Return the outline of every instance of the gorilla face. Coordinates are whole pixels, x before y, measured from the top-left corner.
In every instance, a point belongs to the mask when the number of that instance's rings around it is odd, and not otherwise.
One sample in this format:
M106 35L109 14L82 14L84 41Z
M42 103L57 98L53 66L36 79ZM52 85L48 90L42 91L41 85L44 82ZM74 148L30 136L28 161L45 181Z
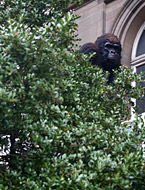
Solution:
M113 60L116 61L114 60L119 60L120 56L120 53L121 49L119 44L115 43L111 43L110 41L106 41L104 45L104 50L107 51L107 59L109 60Z
M103 45L101 49L102 59L102 66L104 70L109 70L107 71L118 68L121 64L120 62L121 56L121 47L120 43L117 43L111 42L108 40L104 42L104 47Z

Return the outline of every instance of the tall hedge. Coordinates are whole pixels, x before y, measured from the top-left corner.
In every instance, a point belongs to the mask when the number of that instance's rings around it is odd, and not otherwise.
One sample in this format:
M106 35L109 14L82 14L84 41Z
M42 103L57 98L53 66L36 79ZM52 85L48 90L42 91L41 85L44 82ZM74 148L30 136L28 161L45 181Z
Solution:
M142 144L145 136L144 125L142 119L136 116L135 120L130 123L130 106L134 107L134 112L137 112L131 98L143 98L143 91L140 84L142 77L135 74L129 69L123 66L117 71L115 71L115 79L113 84L107 85L106 81L108 73L103 73L99 67L92 65L88 62L89 56L83 56L76 49L76 45L78 40L76 35L77 25L74 23L77 18L72 11L66 11L69 4L76 2L65 0L4 0L0 4L0 103L0 189L5 190L54 190L125 190L145 190L145 185L144 181L145 173L145 169ZM133 82L137 82L136 88L130 84Z

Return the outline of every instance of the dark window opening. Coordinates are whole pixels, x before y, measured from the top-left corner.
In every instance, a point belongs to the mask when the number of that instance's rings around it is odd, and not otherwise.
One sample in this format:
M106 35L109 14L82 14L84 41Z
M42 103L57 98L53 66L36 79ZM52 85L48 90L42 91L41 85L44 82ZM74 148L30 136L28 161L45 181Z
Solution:
M145 54L145 30L144 30L140 38L137 49L136 56L141 56L139 55Z
M145 112L145 98L144 96L143 100L136 100L136 104L138 108L139 106L139 112L140 114L144 112ZM140 74L141 72L145 72L145 64L137 67L136 66L136 70L137 74ZM143 85L144 91L144 95L145 93L145 82L141 83L142 87ZM145 73L143 75L145 78Z

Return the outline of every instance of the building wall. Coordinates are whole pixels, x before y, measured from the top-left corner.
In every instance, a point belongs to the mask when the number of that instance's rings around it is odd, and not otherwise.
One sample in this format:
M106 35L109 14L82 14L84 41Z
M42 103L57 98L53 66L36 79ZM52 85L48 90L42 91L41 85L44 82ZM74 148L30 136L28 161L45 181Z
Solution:
M105 21L106 25L106 31L104 32L111 32L114 24L123 7L124 7L127 1L128 0L116 0L112 2L111 2L107 4L106 3L106 7L105 14L106 12L105 18L106 16L106 23Z
M78 33L81 40L82 40L80 44L84 44L84 43L92 41L92 42L95 41L96 38L103 33L103 29L104 15L104 3L98 3L98 1L93 1L91 2L86 4L76 10L75 13L80 16L82 16L77 20L78 28Z
M81 40L81 43L79 44L83 44L87 42L92 42L96 40L96 38L104 33L112 32L111 31L111 30L116 19L122 8L127 0L116 0L111 2L107 4L104 1L100 0L93 0L95 1L90 1L82 6L76 9L75 12L77 15L81 16L78 20L77 22L78 26L78 33Z

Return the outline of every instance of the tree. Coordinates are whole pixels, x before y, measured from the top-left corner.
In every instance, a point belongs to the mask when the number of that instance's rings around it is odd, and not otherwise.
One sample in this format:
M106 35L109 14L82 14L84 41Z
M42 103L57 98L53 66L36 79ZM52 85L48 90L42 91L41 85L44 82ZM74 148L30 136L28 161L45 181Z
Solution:
M144 168L142 143L145 133L143 129L143 121L138 117L132 122L123 122L130 117L130 106L134 106L130 98L141 98L144 92L139 84L142 81L142 77L132 73L132 71L122 66L119 71L115 71L115 80L113 84L109 85L106 84L107 73L102 74L100 68L90 64L88 60L91 55L87 56L81 55L74 47L78 40L75 32L77 29L75 22L77 18L72 11L66 13L66 9L72 1L61 0L57 1L34 0L26 1L16 0L10 1L1 1L0 36L1 40L0 45L0 97L1 101L0 106L0 132L1 138L0 142L1 146L0 177L0 189L4 190L9 189L40 189L75 189L106 190L114 189L118 190L129 189L144 189ZM138 82L136 87L131 87L131 82Z

